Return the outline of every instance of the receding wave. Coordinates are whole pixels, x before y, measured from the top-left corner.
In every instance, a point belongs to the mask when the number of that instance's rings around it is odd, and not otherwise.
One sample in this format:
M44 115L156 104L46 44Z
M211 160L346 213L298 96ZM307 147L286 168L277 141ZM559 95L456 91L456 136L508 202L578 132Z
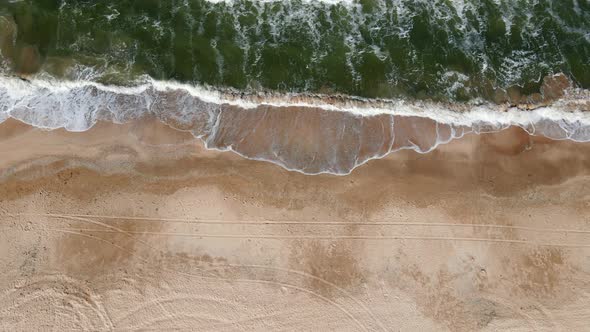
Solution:
M487 103L456 103L412 102L401 100L376 100L336 96L293 94L283 95L263 93L247 94L235 91L222 91L209 88L148 79L143 84L132 87L108 86L89 81L66 81L46 79L25 80L5 76L0 78L0 122L12 117L37 127L51 129L64 128L70 131L85 131L101 120L123 123L147 117L156 118L174 128L190 132L202 139L208 149L230 150L248 158L273 162L288 169L310 174L326 173L346 174L365 162L402 149L412 149L420 153L426 153L445 143L469 133L496 132L512 126L520 126L531 134L559 140L565 139L583 142L590 141L590 111L590 96L587 90L570 89L560 100L528 110L515 106L511 107Z

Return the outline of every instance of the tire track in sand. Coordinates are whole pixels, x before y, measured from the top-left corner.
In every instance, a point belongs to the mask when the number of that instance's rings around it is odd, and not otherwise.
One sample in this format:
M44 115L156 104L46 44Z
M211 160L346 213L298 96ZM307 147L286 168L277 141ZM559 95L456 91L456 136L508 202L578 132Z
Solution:
M485 224L438 223L418 222L394 222L381 220L360 222L362 221L347 222L345 221L319 221L301 220L280 219L258 220L237 220L198 218L191 219L187 218L161 218L114 215L54 214L5 214L9 216L20 216L27 215L31 216L96 218L118 220L129 220L178 223L201 224L253 225L329 225L360 226L407 226L444 227L461 227L490 228L516 230L536 232L545 232L554 233L558 232L569 233L590 234L590 230L575 229L545 228L507 225Z
M241 278L237 279L218 277L208 277L180 271L163 267L159 267L160 270L170 272L188 277L194 277L206 280L248 283L254 283L278 286L298 291L312 296L336 308L352 321L363 331L369 331L369 329L363 324L348 310L338 303L320 294L309 289L282 282L265 280L263 279L253 279ZM45 228L43 230L62 233L71 235L80 236L105 243L125 252L129 253L129 251L122 247L112 242L99 237L69 229ZM129 236L134 236L131 234L123 230L119 230L114 226L109 227L109 232L126 234ZM148 265L150 262L142 257L138 257L134 255ZM75 220L89 222L81 218ZM94 229L90 232L95 232L98 230ZM92 223L95 224L100 225L100 223Z

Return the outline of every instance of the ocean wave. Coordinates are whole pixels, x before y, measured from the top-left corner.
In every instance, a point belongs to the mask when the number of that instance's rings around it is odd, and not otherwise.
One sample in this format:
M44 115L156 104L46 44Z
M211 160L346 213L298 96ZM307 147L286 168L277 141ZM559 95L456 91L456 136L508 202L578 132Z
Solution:
M355 3L355 0L299 0L303 3L309 4L312 3L318 3L332 5L340 4L347 5L351 5ZM220 3L233 4L240 1L241 0L205 0L206 2L213 3ZM255 0L252 2L259 3L265 3L282 2L286 0L284 0Z
M104 85L90 81L66 81L43 78L22 79L0 75L0 121L13 118L40 128L51 129L63 128L69 131L85 131L100 121L123 123L147 117L156 118L174 128L188 131L203 140L207 148L234 152L251 159L270 161L288 169L308 174L328 173L335 174L347 174L363 163L399 150L410 149L420 153L430 152L438 146L469 133L475 134L500 131L511 126L521 127L531 134L558 140L590 141L590 111L590 96L587 90L570 90L563 99L530 110L487 103L457 103L413 102L401 100L369 99L327 95L266 93L248 94L233 90L217 90L207 87L147 79L137 86L125 87Z
M81 65L104 68L100 81L124 85L143 73L158 79L232 87L242 90L263 88L283 92L319 92L389 98L400 97L462 101L479 98L495 101L515 100L538 91L543 77L560 72L564 73L579 87L590 88L590 66L587 60L590 56L590 5L576 0L575 5L559 0L437 0L433 1L421 0L215 0L173 1L116 1L99 0L90 2L21 2L5 6L0 13L0 68L7 67L19 73L49 72L63 78L71 78L71 68Z

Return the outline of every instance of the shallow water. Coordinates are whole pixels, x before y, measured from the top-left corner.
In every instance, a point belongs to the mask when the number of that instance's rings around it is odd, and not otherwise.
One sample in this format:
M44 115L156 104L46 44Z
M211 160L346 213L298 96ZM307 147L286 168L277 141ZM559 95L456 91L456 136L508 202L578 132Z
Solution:
M177 83L151 80L134 87L107 86L91 81L64 81L41 79L26 81L16 78L5 77L0 79L0 122L11 117L35 126L49 129L64 128L70 131L86 131L101 120L122 123L143 118L156 118L174 128L191 132L195 136L201 138L209 149L230 150L249 158L274 162L286 168L309 174L327 173L346 174L367 161L403 149L412 149L420 153L427 153L438 146L469 133L496 132L515 125L534 135L584 142L590 141L590 113L579 111L588 107L588 92L583 90L569 90L566 96L551 104L530 111L514 107L505 109L493 103L461 104L433 102L410 102L406 100L372 100L340 96L260 94L248 95Z

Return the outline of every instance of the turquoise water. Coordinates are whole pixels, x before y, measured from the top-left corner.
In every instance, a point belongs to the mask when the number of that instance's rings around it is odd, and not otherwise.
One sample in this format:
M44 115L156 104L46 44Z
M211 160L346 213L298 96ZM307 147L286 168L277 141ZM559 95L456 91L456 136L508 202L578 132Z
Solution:
M283 92L309 92L338 93L367 97L393 97L461 101L476 98L494 100L500 91L511 89L524 94L538 93L543 77L551 73L564 72L580 87L590 88L590 0L364 0L334 3L296 0L274 1L257 1L243 0L212 2L201 0L157 0L79 1L37 0L12 1L0 0L0 42L4 71L23 73L47 73L58 77L127 85L146 74L156 79L247 90L267 89Z

